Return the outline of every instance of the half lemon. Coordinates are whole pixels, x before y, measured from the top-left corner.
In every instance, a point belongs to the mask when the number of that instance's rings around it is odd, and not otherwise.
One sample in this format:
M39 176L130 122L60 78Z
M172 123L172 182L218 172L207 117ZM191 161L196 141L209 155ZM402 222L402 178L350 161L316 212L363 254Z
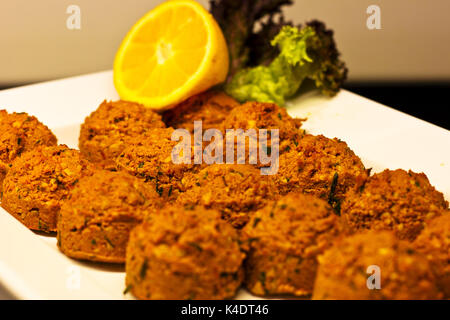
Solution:
M164 110L190 97L224 81L228 73L229 61L228 49L222 32L214 18L198 3L192 0L172 0L163 3L149 12L134 25L124 39L116 55L114 63L114 83L121 99L137 102L155 110Z

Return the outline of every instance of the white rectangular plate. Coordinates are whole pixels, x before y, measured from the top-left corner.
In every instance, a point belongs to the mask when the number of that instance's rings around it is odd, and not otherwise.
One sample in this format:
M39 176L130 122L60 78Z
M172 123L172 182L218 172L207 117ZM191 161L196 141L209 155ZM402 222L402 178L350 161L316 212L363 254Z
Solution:
M377 172L387 168L391 169L402 168L426 173L434 186L445 194L446 200L450 199L450 131L441 128L399 112L344 90L335 97L330 99L320 95L316 92L309 92L288 104L288 111L292 116L308 117L303 127L311 133L341 138L361 157L365 165ZM124 289L124 275L123 268L106 265L81 262L66 257L58 251L55 238L35 234L23 226L5 211L0 208L0 283L15 297L25 299L124 299L131 297L122 293ZM26 112L36 116L53 130L60 143L66 144L70 147L77 148L80 123L105 99L118 100L112 81L112 71L97 73L2 91L0 91L0 109L19 112ZM237 298L243 299L255 298L242 289Z

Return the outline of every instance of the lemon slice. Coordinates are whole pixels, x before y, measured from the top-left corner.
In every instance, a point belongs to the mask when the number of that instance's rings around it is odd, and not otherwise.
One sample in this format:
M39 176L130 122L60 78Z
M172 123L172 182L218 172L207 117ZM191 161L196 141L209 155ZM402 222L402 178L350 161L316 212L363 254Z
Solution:
M124 39L116 55L114 63L114 83L121 99L137 102L153 109L160 110L166 109L225 80L228 71L229 61L228 49L223 35L216 21L199 3L191 0L172 0L163 3L149 12L134 25Z

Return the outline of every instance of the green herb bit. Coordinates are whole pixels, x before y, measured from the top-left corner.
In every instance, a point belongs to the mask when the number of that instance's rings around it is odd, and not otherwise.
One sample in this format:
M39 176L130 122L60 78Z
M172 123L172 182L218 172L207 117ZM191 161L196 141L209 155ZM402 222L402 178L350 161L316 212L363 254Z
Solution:
M107 236L105 234L104 238L108 245L112 248L116 247L115 246Z
M189 242L188 244L199 251L200 252L204 251L203 250L203 249L198 243L194 242Z
M255 228L261 220L261 218L257 217L254 219L253 228Z
M130 283L129 285L127 285L123 292L123 295L125 295L130 292L133 287L132 283L131 285Z
M242 172L238 171L233 171L242 177L244 177L244 174Z
M145 257L144 261L141 266L140 273L139 272L141 279L144 279L145 278L148 267L148 261Z
M160 198L163 194L163 187L160 187L158 182L157 184L156 182L156 192L159 194Z
M329 200L330 201L332 201L334 199L334 195L337 185L338 181L338 177L339 177L338 173L336 172L333 177L332 182L330 187Z

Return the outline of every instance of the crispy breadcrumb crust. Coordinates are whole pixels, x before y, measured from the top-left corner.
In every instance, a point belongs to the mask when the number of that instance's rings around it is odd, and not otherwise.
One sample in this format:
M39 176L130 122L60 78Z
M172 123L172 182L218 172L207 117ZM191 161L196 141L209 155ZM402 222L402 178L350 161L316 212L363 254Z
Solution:
M305 134L290 144L289 150L280 155L279 172L273 177L281 195L293 191L299 191L316 196L328 201L339 213L340 204L348 191L360 185L368 178L369 172L364 166L360 158L348 147L346 143L336 138L330 139L322 135L316 135Z
M28 115L27 113L9 113L5 110L0 110L0 193L2 190L2 183L11 164L14 159L23 153L31 150L38 146L53 146L57 144L57 139L50 129L39 121L36 117Z
M178 204L185 206L199 205L220 211L223 218L238 228L244 226L248 221L252 212L257 210L266 204L268 200L272 199L277 196L275 187L270 177L265 175L261 175L260 170L251 165L225 164L214 164L205 167L198 172L188 174L182 180L184 192L180 194L177 200Z
M438 299L443 298L436 286L436 279L431 270L430 264L424 256L412 248L411 244L406 241L400 240L390 231L370 231L362 234L357 234L340 240L322 256L319 259L319 266L314 288L313 299L332 299L396 300ZM368 278L375 271L368 266L379 266L381 289L371 289L367 287Z
M278 139L280 153L284 152L290 143L290 140L297 140L304 131L299 129L305 119L293 118L287 113L286 109L272 103L251 102L247 102L234 108L224 120L221 129L225 135L227 129L244 129L242 130L254 129L258 135L259 129L265 129L269 130L274 129L279 129L279 141Z
M131 144L125 148L121 154L115 160L117 170L123 170L142 179L152 185L155 190L163 197L171 200L175 200L182 188L181 181L185 174L195 168L194 164L174 164L172 160L172 150L179 143L176 141L172 141L171 138L174 128L158 128L150 130L136 143Z
M252 216L248 224L242 229L241 238L243 247L247 254L245 265L246 274L245 281L246 287L254 294L262 296L267 295L292 294L298 296L308 296L312 294L313 286L318 263L317 256L321 254L332 245L333 241L343 229L339 226L339 217L335 215L333 210L327 202L314 196L297 193L291 193L276 201L272 201Z
M436 190L429 182L425 174L399 169L394 171L388 170L375 174L368 179L365 184L349 193L342 206L342 213L351 228L355 230L367 229L386 230L393 230L400 239L414 240L424 227L426 221L442 214L443 210L448 209L448 203L444 198L442 193Z
M450 213L448 210L445 214L430 221L413 243L415 249L424 254L429 261L432 269L436 277L439 288L444 294L444 299L450 299Z
M293 118L287 113L286 109L272 103L252 102L247 102L234 108L224 120L222 126L225 129L280 129L280 139L292 139L297 137L301 133L299 130L304 119Z
M239 105L237 101L223 92L211 90L194 96L166 111L162 114L163 120L167 126L187 129L190 133L194 132L194 121L202 121L203 130L212 129L219 129L222 122L232 109Z
M147 185L141 180L123 172L115 172L100 170L90 176L82 178L71 192L67 201L63 204L58 218L57 229L58 246L63 253L73 258L103 262L124 263L126 246L128 241L130 231L147 217L163 206L163 202L155 190Z
M78 183L80 178L94 173L94 166L87 160L83 158L78 150L70 149L64 145L45 147L41 146L23 154L14 160L7 174L3 184L4 188L2 203L3 208L30 229L46 232L56 232L57 215L62 205L67 198L71 189Z
M245 256L240 250L238 234L234 228L222 219L218 212L201 208L184 209L180 207L171 206L159 213L151 216L149 221L135 228L131 233L126 255L126 287L132 292L134 296L140 299L221 299L232 298L241 284L243 277L242 263Z
M160 115L142 105L136 103L121 100L117 101L105 101L101 103L99 107L86 118L80 129L79 146L81 152L86 158L95 163L108 169L114 165L114 160L123 150L129 143L134 143L140 139L140 135L145 134L149 129L165 127Z

